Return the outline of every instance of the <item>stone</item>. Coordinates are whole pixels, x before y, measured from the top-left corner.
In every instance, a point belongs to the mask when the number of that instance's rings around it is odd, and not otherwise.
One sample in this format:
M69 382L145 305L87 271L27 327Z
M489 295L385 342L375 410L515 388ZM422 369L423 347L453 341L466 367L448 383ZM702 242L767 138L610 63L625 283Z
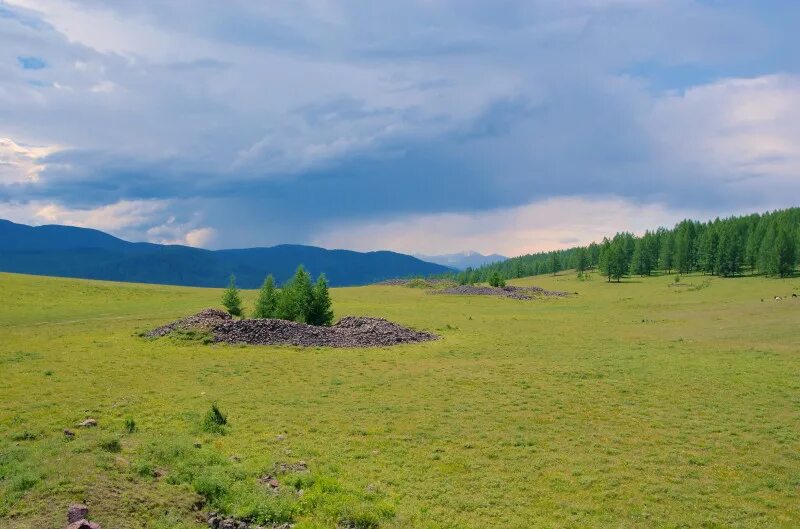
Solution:
M100 523L95 522L91 522L85 519L81 519L67 526L67 529L101 529Z
M280 485L277 479L270 475L266 475L266 476L261 477L259 481L263 484L266 485L272 489L277 489Z
M72 523L77 522L81 520L86 520L88 517L89 510L87 506L83 504L73 504L68 507L67 519L68 523Z
M63 433L66 438L70 439L74 438L75 434L71 430L67 429L64 429Z
M98 421L92 418L88 418L80 423L76 426L88 428L89 427L96 427L98 423L96 422Z

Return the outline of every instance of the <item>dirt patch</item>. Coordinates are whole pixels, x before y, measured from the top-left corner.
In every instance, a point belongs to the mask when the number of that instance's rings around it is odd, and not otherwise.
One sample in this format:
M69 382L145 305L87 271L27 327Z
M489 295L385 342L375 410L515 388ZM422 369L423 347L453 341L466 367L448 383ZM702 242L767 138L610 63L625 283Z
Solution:
M413 330L381 318L347 316L331 327L316 326L276 319L254 319L234 320L226 313L213 309L206 309L199 313L158 328L145 335L149 337L162 337L173 331L199 329L209 332L215 341L236 344L241 343L257 345L278 345L346 347L362 347L387 346L428 341L438 339L436 335L426 332Z
M495 296L504 297L521 300L530 300L541 297L566 297L569 292L561 291L550 291L537 286L525 287L510 286L500 287L465 285L461 285L453 287L429 292L431 294L463 295L476 296Z

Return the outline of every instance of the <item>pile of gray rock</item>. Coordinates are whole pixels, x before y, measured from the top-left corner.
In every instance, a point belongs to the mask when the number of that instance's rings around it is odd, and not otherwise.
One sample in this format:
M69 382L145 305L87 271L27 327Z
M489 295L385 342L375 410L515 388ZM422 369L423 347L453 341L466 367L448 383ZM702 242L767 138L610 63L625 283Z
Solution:
M205 309L199 313L155 329L145 335L149 337L162 337L177 329L187 330L194 329L208 331L213 337L214 341L236 344L242 343L257 345L289 345L313 347L318 346L341 347L361 347L388 346L406 343L422 342L437 339L436 335L427 332L410 329L382 318L347 316L331 327L317 326L277 319L252 319L234 320L227 313L214 309Z
M231 315L224 311L212 308L207 308L194 315L187 317L149 331L145 336L152 338L161 337L166 335L175 330L184 329L211 330L217 325L226 321L232 320Z
M88 521L89 510L87 506L83 504L73 504L68 508L67 519L67 529L101 529L101 525L96 522L92 522Z
M267 345L322 346L337 347L357 347L388 346L406 343L422 342L437 339L435 335L422 331L416 331L381 318L347 316L331 327L315 326L277 319L233 320L221 323L214 327L213 334L216 341L231 343L241 343Z
M513 286L497 287L485 286L463 285L457 286L440 290L431 291L430 294L469 295L498 296L521 300L531 300L540 297L564 297L569 294L564 291L550 291L537 286L523 287Z
M444 278L415 278L413 279L389 279L376 283L376 285L387 286L414 286L424 288L433 288L445 286L451 286L456 284L452 279Z

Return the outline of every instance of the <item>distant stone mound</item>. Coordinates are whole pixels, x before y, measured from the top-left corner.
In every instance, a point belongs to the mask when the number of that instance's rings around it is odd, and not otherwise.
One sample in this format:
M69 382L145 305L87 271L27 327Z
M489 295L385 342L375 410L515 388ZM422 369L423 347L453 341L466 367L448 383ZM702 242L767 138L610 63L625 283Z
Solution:
M227 313L214 309L205 309L199 313L155 329L145 335L149 337L163 337L175 330L186 330L197 329L207 331L213 336L214 341L236 344L241 343L257 345L290 345L310 347L320 346L337 347L364 347L387 346L428 341L438 339L436 335L426 332L413 330L382 318L347 316L331 327L317 326L277 319L254 319L234 320Z
M565 297L569 294L564 291L550 291L537 286L525 287L512 286L498 287L466 285L460 285L454 287L430 291L429 294L484 296L498 296L521 300L531 300L540 297Z
M455 286L456 284L452 279L442 278L414 278L410 279L389 279L376 283L376 285L385 286L402 286L414 288L433 288Z

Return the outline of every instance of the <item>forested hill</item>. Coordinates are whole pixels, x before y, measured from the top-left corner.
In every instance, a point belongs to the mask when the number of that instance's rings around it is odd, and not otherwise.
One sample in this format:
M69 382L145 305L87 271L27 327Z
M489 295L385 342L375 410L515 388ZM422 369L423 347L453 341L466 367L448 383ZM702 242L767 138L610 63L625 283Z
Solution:
M226 285L230 274L235 273L239 287L255 288L261 285L266 275L272 273L279 284L288 279L301 263L314 275L325 273L332 286L367 284L391 278L438 274L452 270L443 266L423 261L407 255L385 251L363 253L345 250L329 250L312 246L284 245L271 247L213 251L183 246L128 242L96 230L75 227L54 225L33 227L0 219L0 271L94 279L191 286L221 287Z
M575 269L579 272L597 267L606 278L617 280L626 275L650 275L657 271L700 272L728 277L748 273L785 277L794 273L800 254L800 207L766 213L720 219L707 222L684 220L671 229L659 228L640 237L624 232L588 246L526 255L456 274L449 274L463 283L484 282L495 272L505 279L554 273L564 269Z

